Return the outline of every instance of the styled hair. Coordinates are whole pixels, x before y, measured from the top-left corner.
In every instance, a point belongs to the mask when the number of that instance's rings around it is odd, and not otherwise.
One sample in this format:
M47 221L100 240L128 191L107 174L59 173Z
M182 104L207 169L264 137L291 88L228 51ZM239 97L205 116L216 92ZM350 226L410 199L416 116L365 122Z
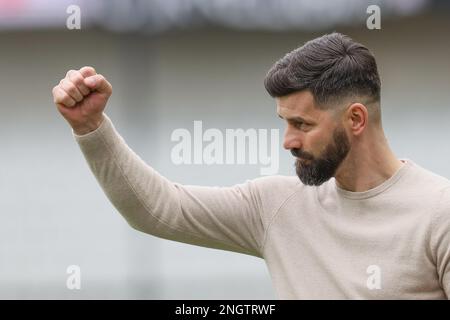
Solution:
M288 53L274 64L268 72L264 81L265 88L272 97L282 97L298 91L309 90L312 94L318 109L331 109L343 99L351 97L363 98L365 104L375 103L378 107L376 111L379 117L380 88L381 84L375 58L371 52L363 45L340 33L332 33L314 39L307 42L302 46Z

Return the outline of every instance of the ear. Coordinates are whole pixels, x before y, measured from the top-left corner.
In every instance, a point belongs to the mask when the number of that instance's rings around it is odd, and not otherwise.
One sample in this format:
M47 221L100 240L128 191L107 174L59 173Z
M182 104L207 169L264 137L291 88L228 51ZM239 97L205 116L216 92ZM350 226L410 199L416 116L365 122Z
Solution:
M347 127L353 135L357 136L361 134L368 125L368 111L365 105L358 103L354 103L349 106L344 115L344 121L347 125Z

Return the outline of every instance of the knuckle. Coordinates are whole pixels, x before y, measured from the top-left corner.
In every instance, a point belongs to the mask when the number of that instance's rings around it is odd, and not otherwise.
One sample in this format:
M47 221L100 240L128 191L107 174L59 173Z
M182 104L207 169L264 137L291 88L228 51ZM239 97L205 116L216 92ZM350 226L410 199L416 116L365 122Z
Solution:
M76 88L74 84L70 81L65 81L64 84L64 88L65 88L67 92L72 93L70 94L76 93Z
M53 101L54 99L54 103L61 103L63 101L63 97L62 99L61 95L55 95Z
M63 101L69 98L69 96L66 92L62 92L59 94L59 98L62 102Z
M66 77L70 77L71 75L72 74L76 71L72 69L70 70L66 73Z
M66 104L69 100L71 100L70 96L68 94L64 93L62 93L59 97L58 101L59 100L62 103Z
M70 96L66 95L63 100L64 104L69 105L69 106L75 104L75 102Z
M96 72L96 71L93 67L89 66L85 66L83 67L78 71L82 72L80 71L85 71L90 72L95 74Z
M83 79L84 79L81 75L80 73L76 72L71 75L70 79L75 85L79 85L83 84Z

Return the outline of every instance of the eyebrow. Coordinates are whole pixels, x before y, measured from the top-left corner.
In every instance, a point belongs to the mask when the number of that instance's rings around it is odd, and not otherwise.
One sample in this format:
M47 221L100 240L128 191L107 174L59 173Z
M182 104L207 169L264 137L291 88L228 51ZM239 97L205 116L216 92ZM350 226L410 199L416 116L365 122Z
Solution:
M311 123L311 121L309 121L299 116L294 116L296 117L286 118L287 121L304 122L307 123ZM282 119L286 119L284 118L279 114L278 113L278 117Z

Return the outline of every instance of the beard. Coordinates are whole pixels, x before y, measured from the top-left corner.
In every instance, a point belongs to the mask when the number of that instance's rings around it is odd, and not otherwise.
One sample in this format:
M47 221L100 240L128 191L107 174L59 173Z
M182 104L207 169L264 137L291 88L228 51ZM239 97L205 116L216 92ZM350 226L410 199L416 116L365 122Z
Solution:
M346 157L350 150L350 142L343 128L336 128L333 133L333 139L326 147L322 155L315 157L311 154L300 150L301 149L291 149L291 153L297 158L295 165L297 175L305 185L318 186L332 178L340 165Z

